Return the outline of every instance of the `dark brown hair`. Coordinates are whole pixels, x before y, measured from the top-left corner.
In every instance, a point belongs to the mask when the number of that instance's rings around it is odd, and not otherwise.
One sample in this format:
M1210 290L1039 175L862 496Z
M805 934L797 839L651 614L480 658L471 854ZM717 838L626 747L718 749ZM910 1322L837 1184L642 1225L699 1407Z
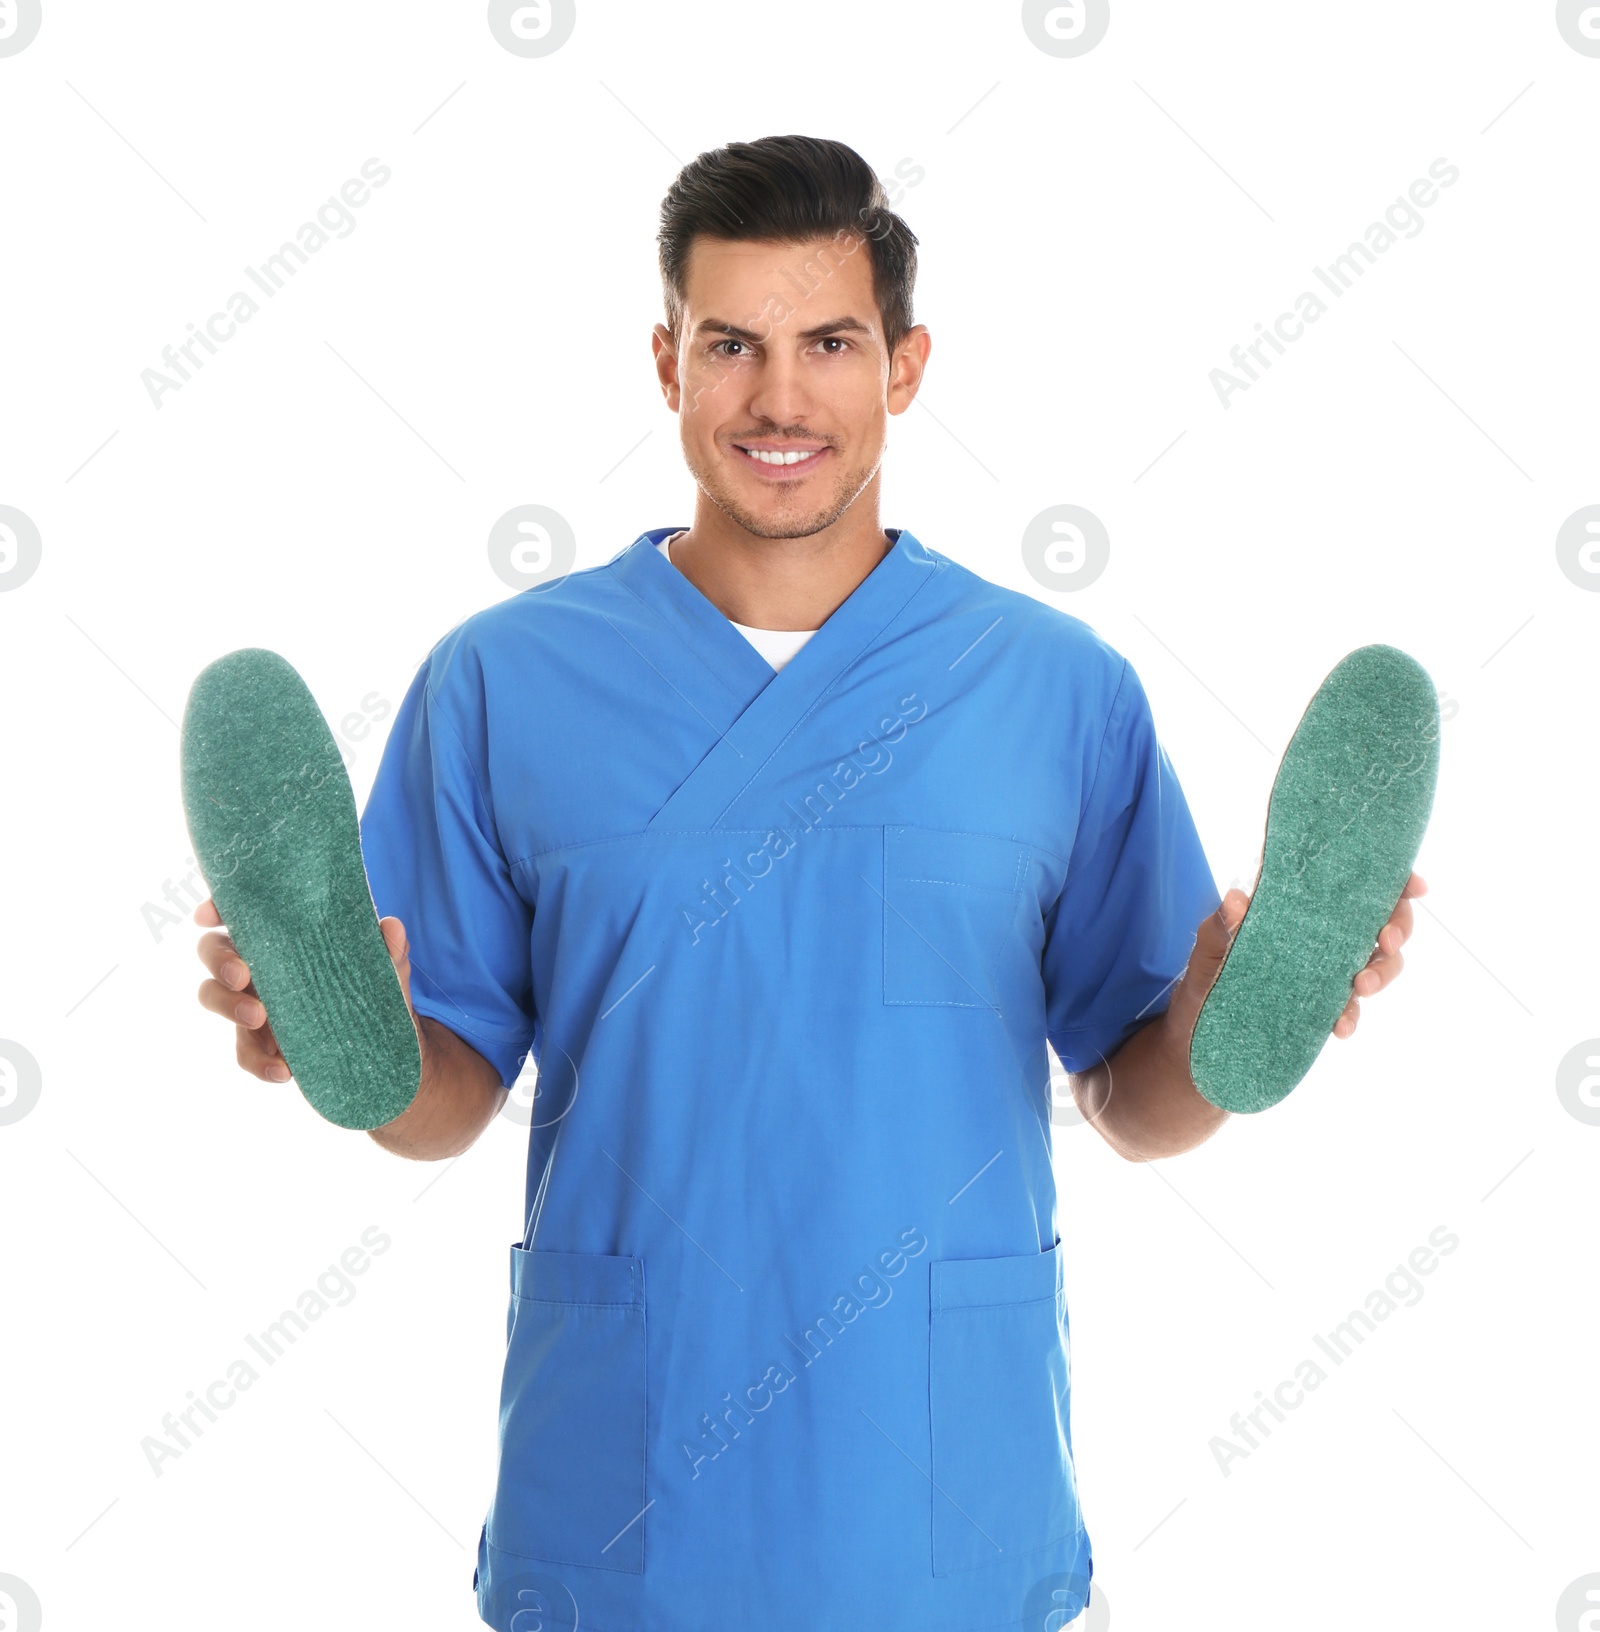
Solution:
M856 234L865 240L871 257L873 289L889 354L913 325L912 306L918 240L904 221L889 208L886 191L871 168L853 149L837 141L791 134L733 143L700 154L680 171L661 204L658 249L668 328L677 337L682 314L688 253L696 234L734 241L804 242Z

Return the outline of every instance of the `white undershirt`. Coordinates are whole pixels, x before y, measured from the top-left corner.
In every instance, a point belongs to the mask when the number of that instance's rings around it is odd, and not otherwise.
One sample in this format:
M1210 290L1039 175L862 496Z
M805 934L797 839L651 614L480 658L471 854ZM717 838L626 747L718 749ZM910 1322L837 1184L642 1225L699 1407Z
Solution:
M816 631L812 630L792 631L771 630L746 626L730 619L732 626L748 640L775 671L783 667ZM658 542L657 547L671 564L669 543L684 536L687 530L682 530Z

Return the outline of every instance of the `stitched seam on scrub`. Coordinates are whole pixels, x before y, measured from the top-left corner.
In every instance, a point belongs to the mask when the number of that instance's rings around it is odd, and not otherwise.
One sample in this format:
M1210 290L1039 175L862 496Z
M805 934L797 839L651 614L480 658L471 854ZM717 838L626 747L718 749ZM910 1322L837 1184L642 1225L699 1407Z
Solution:
M937 1007L942 1008L966 1007L984 1011L998 1013L996 1006L989 1003L964 1000L922 999L899 999L885 998L883 1003L887 1006Z
M514 868L566 850L579 850L599 845L632 843L641 840L657 841L694 836L710 836L735 838L742 834L767 835L781 830L778 824L770 823L764 826L729 828L706 828L640 829L594 839L565 841L517 858L509 864ZM813 824L811 831L864 831L881 829L882 823L835 823L824 826L821 822Z
M887 1006L928 1006L944 1008L953 1007L967 1007L992 1012L998 1012L994 1004L964 1000L920 999L884 999Z
M1043 1303L1054 1303L1065 1294L1052 1294L1034 1298L1019 1300L1002 1300L994 1302L978 1304L969 1303L945 1304L942 1299L936 1312L942 1315L951 1315L969 1311L976 1311L996 1308L1029 1307Z
M642 1575L642 1570L636 1571L612 1564L597 1564L567 1557L559 1553L534 1554L520 1553L491 1542L486 1544L490 1549L508 1557L525 1559L535 1562L568 1564L578 1568L591 1569L629 1576ZM579 1632L601 1632L593 1623L581 1623Z
M1010 1620L998 1622L972 1623L953 1629L953 1632L1008 1632L1017 1625L1015 1617ZM510 1558L528 1558L538 1562L575 1562L568 1560L545 1558L539 1555L519 1554L488 1541L485 1535L484 1544L488 1553L498 1553ZM1083 1533L1086 1529L1080 1512L1076 1529L1014 1556L1027 1556L1056 1545L1069 1534L1076 1535ZM601 1627L595 1623L579 1620L579 1632L646 1632L642 1625L627 1628ZM612 1567L580 1565L576 1567L603 1569L617 1573ZM564 1632L563 1628L557 1628L555 1632ZM932 1544L930 1532L929 1542L930 1550ZM930 1505L930 1528L932 1509Z
M637 1277L635 1282L639 1318L641 1351L640 1360L641 1382L643 1404L641 1430L641 1500L647 1495L649 1484L649 1379L648 1292L644 1280L643 1259L637 1261ZM651 1502L646 1501L633 1522L641 1523L640 1540L640 1575L644 1572L648 1563L649 1530L643 1526L643 1516Z
M764 835L782 830L779 824L769 823L762 826L677 828L665 829L645 828L591 839L563 841L512 859L508 864L511 868L526 867L533 861L568 850L580 850L601 845L633 843L642 839L654 842L693 836L711 836L735 838L742 834ZM1068 858L1017 834L927 827L906 822L843 822L817 821L809 831L822 833L880 830L890 828L1000 840L1034 849L1066 865Z
M950 887L989 890L1004 894L1017 894L1016 885L982 884L959 880L917 877L901 877L896 880L897 883L918 883L942 885Z
M961 881L913 877L893 879L893 884L926 883L947 887L981 889L1015 897L1022 896L1022 885L1030 848L1025 842L1013 836L1005 836L1003 841L1015 845L1017 852L1012 885L971 884ZM911 824L897 823L884 825L885 852L883 957L887 990L889 939L889 913L894 909L887 893L890 882L887 876L888 836L891 830L922 832L995 839L1001 836L974 831L924 828ZM885 996L883 1001L886 1006L911 1006L966 1007L1000 1013L998 1005L991 1001L922 999L892 999ZM986 950L991 956L997 952L1005 938L1006 926L997 926L993 932L993 945L986 944Z
M514 1294L517 1302L578 1310L589 1309L614 1309L637 1310L643 1307L637 1303L599 1302L588 1300L562 1299L558 1298L548 1299L528 1296L523 1294Z
M889 830L998 840L1024 847L1038 850L1065 865L1069 859L1043 846L1037 845L1034 840L1019 834L970 829L949 829L901 821L878 824L857 824L862 826L880 825ZM1020 887L1021 868L1019 864L1018 878ZM719 828L717 831L740 831ZM829 824L843 827L848 824Z

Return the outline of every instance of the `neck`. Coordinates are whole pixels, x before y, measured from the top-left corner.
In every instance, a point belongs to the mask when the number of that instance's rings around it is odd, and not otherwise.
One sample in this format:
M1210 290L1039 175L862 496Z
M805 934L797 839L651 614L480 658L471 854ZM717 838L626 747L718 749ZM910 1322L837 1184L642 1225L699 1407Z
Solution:
M806 537L760 538L727 524L728 518L717 512L723 528L706 528L699 515L690 530L669 545L671 563L714 605L732 621L757 629L801 631L818 629L886 555L892 544L874 518L867 529L831 527Z

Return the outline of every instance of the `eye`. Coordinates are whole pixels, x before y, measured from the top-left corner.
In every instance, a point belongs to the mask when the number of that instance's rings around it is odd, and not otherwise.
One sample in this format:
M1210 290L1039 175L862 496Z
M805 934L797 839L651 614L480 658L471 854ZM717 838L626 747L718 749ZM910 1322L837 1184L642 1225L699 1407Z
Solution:
M712 345L710 349L714 354L721 352L721 348L725 346L739 345L743 346L744 342L734 338L727 338ZM723 355L732 355L727 353L723 353Z
M826 336L818 343L823 345L836 344L848 350L850 343L839 336ZM832 355L839 355L839 353L832 353Z

